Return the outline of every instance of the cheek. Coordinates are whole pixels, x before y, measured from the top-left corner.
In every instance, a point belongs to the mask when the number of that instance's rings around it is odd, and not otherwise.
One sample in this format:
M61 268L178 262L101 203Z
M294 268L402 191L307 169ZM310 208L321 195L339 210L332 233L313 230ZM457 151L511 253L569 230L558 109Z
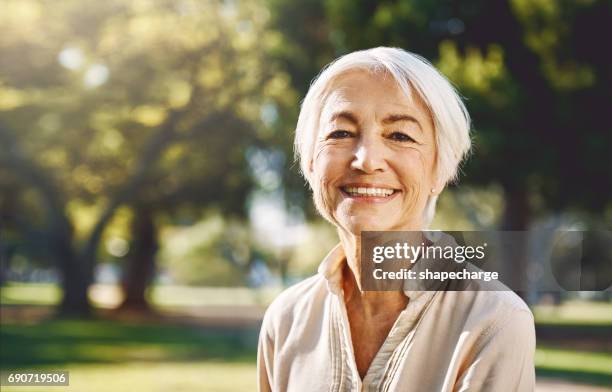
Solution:
M332 184L343 176L347 167L347 160L343 149L327 145L317 146L313 159L313 168L315 176L324 188Z
M318 185L318 189L315 190L313 195L316 206L321 214L333 223L335 223L335 207L336 203L335 198L339 196L337 192L336 187L342 177L345 173L346 161L341 149L323 145L316 148L313 160L313 179Z
M414 149L409 149L401 153L401 158L395 162L399 162L397 169L406 185L410 185L413 187L418 187L422 185L427 176L428 165L428 161L425 154L418 150Z
M421 203L423 204L429 193L429 189L431 186L431 160L427 154L422 151L411 149L402 153L401 160L397 166L397 171L400 175L402 184L406 191L406 204L411 209L418 209Z
M435 159L434 152L427 149L418 151L414 151L409 155L410 159L409 167L413 167L415 168L413 176L423 186L430 187L433 183L433 179Z

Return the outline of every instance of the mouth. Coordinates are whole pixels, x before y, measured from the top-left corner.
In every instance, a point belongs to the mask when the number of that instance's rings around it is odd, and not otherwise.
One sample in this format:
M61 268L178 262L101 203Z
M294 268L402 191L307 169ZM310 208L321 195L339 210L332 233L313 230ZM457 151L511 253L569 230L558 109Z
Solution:
M392 198L395 195L400 192L398 189L383 187L349 185L340 187L341 191L347 196L352 198L367 199L373 199L383 200Z

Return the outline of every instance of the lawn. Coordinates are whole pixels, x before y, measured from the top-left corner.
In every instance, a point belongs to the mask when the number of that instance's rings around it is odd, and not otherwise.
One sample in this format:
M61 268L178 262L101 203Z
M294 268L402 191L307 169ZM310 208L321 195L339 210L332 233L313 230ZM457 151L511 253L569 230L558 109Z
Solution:
M247 288L220 288L177 286L167 285L165 286L156 286L148 293L153 304L158 308L163 309L187 307L235 305L268 305L278 293L280 289L255 290ZM532 309L536 318L536 322L540 324L557 325L575 325L612 326L612 303L580 301L567 301L558 306L544 305L537 305ZM57 305L61 298L61 291L55 284L34 284L10 283L0 290L0 304L7 305L17 305L21 304L36 305ZM114 285L94 284L90 290L90 298L97 307L104 308L113 308L120 302L120 289Z
M70 387L48 387L44 390L105 391L190 391L194 390L217 391L252 391L255 385L257 327L222 329L217 328L101 320L51 320L29 324L2 321L0 337L0 369L70 370ZM554 339L538 345L536 356L537 375L597 385L612 386L612 354L596 348L594 352L577 349L562 349L554 344ZM612 326L612 304L570 302L557 308L537 307L533 310L539 325L549 328L571 329L575 333L586 338L601 334L608 336ZM185 308L201 306L256 305L267 303L274 293L259 293L246 289L221 289L174 287L155 288L151 294L156 307L163 309ZM56 305L62 293L53 285L13 285L1 289L0 300L3 305ZM109 286L94 286L91 293L93 301L99 308L112 307L118 300L116 288ZM37 390L40 388L15 387L2 387L3 392Z
M245 287L219 288L163 285L165 286L156 286L148 292L149 297L154 305L159 308L235 305L267 305L277 296L281 289L254 290ZM0 305L40 305L51 306L59 304L61 297L61 290L57 285L45 283L9 283L0 290ZM121 294L119 287L115 285L99 284L93 284L88 293L93 304L101 308L113 308L120 302Z
M96 365L78 364L69 366L70 376L70 387L45 387L43 391L116 392L134 392L145 391L149 392L184 391L209 391L230 392L251 391L255 390L256 370L254 364L232 363L212 362L199 363L152 362L131 362L119 365L115 364ZM2 392L41 392L41 387L32 387L17 386L13 387L2 387ZM44 368L35 367L39 370Z
M102 320L53 320L34 325L12 324L2 324L0 338L1 369L70 370L70 387L54 387L49 390L100 391L191 391L195 390L218 391L253 391L256 377L255 372L257 331L250 329L231 331L179 326L151 325ZM3 387L2 391L28 391L27 387ZM32 387L33 392L40 389Z
M547 347L539 347L536 351L536 371L539 376L559 378L590 384L606 386L612 386L612 354L608 353L578 351L572 350L565 350Z
M567 301L562 304L557 306L547 305L537 305L532 309L537 323L541 324L558 325L582 325L603 326L612 327L612 303L608 302L593 302L573 300L574 301Z
M0 356L2 360L2 369L70 370L70 388L60 387L49 389L84 391L161 391L165 390L182 391L203 390L210 391L251 391L255 385L256 331L247 329L235 331L211 330L191 327L150 325L103 320L53 320L34 325L4 324L1 330ZM608 354L563 350L547 347L539 347L536 354L537 374L598 385L612 385L612 356ZM27 387L12 387L2 391L28 391Z

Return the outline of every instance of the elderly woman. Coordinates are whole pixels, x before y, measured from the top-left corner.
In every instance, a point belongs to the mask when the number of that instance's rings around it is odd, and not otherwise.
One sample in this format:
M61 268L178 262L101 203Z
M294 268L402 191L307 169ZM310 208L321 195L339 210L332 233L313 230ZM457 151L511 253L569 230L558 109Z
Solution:
M265 315L260 335L258 358L258 382L261 391L529 391L534 389L534 324L531 312L521 299L510 291L367 291L361 288L360 235L362 231L417 231L426 229L432 220L437 198L447 183L455 179L459 164L470 149L469 117L460 98L449 82L425 59L400 49L380 47L348 54L329 65L313 83L302 105L296 130L295 145L303 173L311 186L316 207L323 217L336 226L340 242L323 260L316 275L286 290L271 305Z

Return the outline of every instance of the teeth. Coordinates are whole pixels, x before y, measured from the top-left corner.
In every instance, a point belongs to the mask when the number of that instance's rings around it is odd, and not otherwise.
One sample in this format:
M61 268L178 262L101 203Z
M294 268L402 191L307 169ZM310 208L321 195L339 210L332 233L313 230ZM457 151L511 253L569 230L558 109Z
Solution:
M365 196L370 196L385 197L389 196L395 192L391 189L381 188L376 188L354 187L344 187L344 191L352 195Z

